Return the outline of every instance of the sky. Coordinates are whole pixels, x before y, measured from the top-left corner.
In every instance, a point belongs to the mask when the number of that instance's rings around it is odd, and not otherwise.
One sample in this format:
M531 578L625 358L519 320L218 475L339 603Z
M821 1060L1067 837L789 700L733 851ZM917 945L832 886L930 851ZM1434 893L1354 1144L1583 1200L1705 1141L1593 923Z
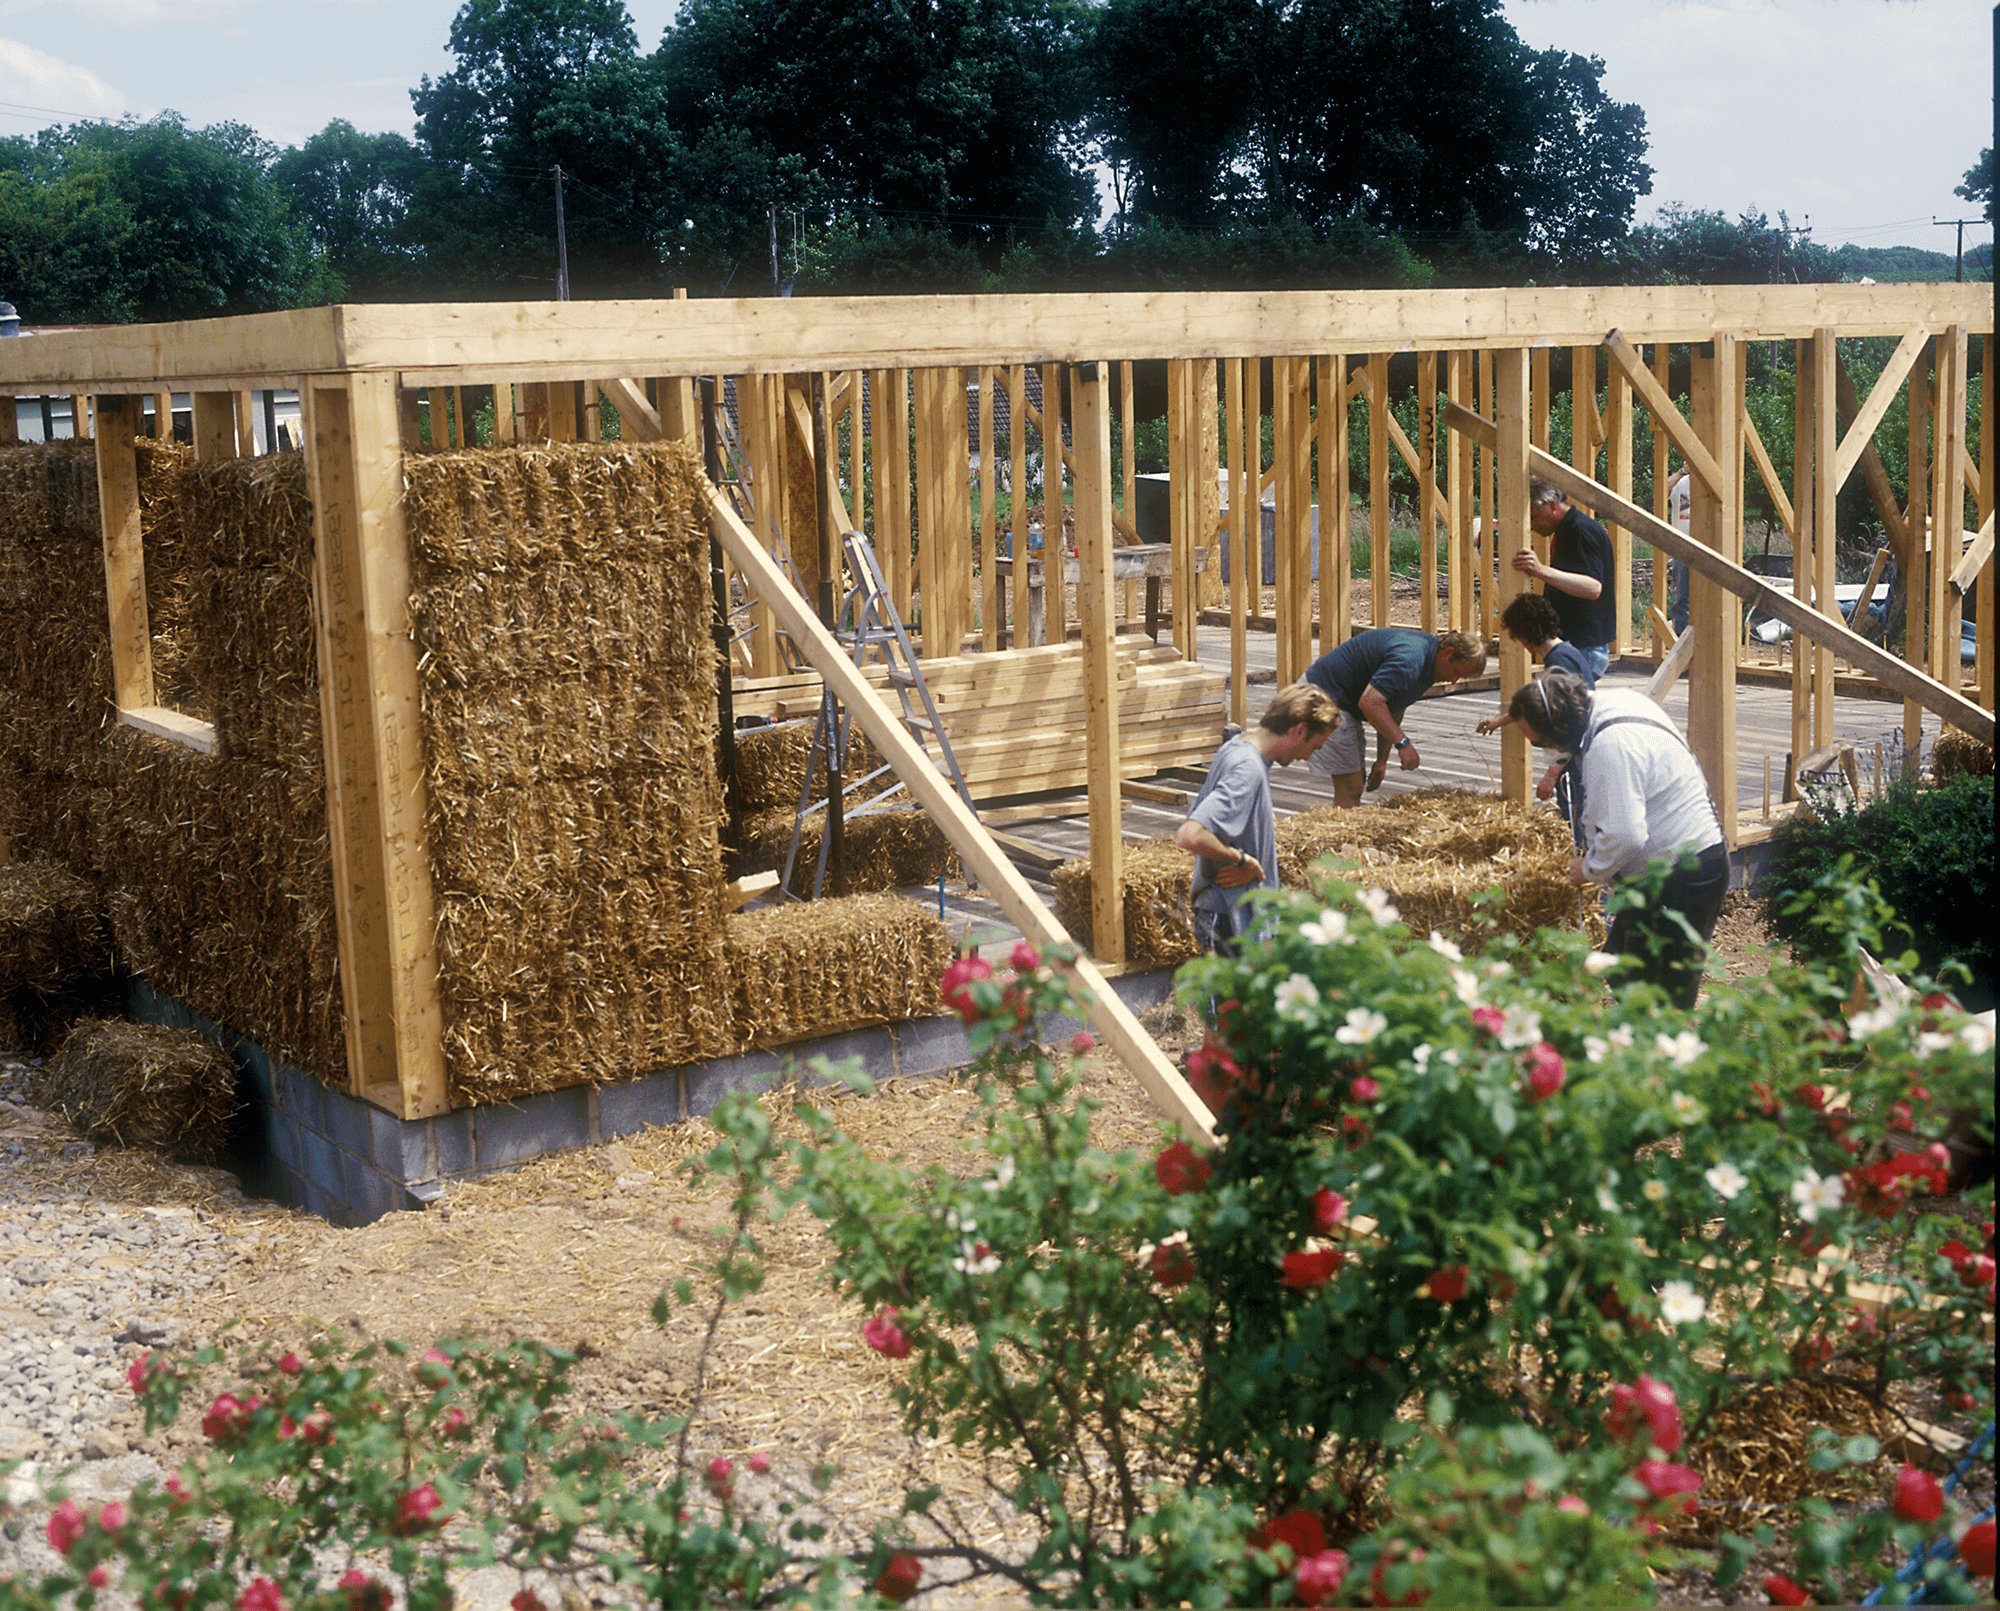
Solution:
M1951 252L1957 232L1931 222L1968 216L1971 207L1952 192L1993 134L1993 29L1991 0L1502 0L1506 14L1529 47L1558 47L1603 59L1607 93L1646 110L1655 187L1636 215L1644 223L1666 203L1727 213L1783 211L1822 245L1912 245ZM0 0L0 134L27 134L52 123L177 111L195 126L233 119L280 145L296 145L338 117L366 132L412 132L411 88L450 70L448 0ZM671 21L678 0L626 0L643 50L651 50ZM1985 223L1965 231L1967 245L1992 239Z

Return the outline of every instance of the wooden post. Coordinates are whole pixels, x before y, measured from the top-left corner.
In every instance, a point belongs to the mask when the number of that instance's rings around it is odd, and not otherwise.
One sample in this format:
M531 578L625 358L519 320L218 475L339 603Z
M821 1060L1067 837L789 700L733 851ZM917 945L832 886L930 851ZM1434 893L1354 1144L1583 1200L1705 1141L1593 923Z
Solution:
M1010 647L1025 647L1025 633L1030 614L1030 582L1027 537L1027 496L1030 485L1027 467L1026 430L1027 403L1024 366L1016 364L1008 369L1010 405L1010 466L1011 618Z
M979 548L980 570L980 631L982 648L989 653L998 649L1003 610L998 583L996 515L998 478L996 473L993 410L996 393L991 366L978 368L980 487Z
M1472 631L1476 560L1472 534L1475 510L1473 466L1476 446L1464 432L1451 432L1448 438L1449 468L1449 496L1451 523L1448 571L1448 613L1450 630ZM1455 351L1448 356L1448 401L1453 405L1470 408L1476 400L1470 395L1474 360L1470 353Z
M1967 365L1969 334L1965 325L1955 325L1939 335L1935 344L1938 371L1931 492L1932 536L1929 578L1930 675L1954 689L1963 684L1961 649L1961 600L1949 583L1964 548L1963 510L1965 505Z
M1822 327L1812 339L1813 369L1813 428L1812 473L1814 530L1812 591L1817 611L1831 620L1842 619L1834 591L1837 578L1837 414L1834 406L1837 353L1834 330ZM1833 742L1836 715L1834 654L1823 644L1812 649L1812 745L1814 749ZM1795 662L1807 658L1795 643ZM1794 525L1802 529L1803 521L1795 512Z
M1067 598L1063 577L1066 561L1063 527L1065 510L1063 456L1062 366L1050 363L1041 366L1042 386L1041 410L1043 449L1044 554L1046 560L1045 611L1048 642L1058 644L1067 642Z
M1091 861L1091 949L1100 962L1124 962L1123 844L1119 752L1118 690L1113 607L1112 550L1114 544L1108 365L1084 364L1072 371L1076 541L1079 567L1078 599L1085 678Z
M315 528L315 587L328 805L351 1090L409 1120L446 1111L448 1107L435 948L435 901L425 844L426 776L415 641L409 616L410 566L404 515L400 412L393 374L306 377L302 391Z
M238 453L234 396L227 392L197 392L192 395L193 453L198 461L230 458Z
M1794 462L1793 488L1794 524L1792 593L1803 604L1810 604L1817 575L1814 558L1819 535L1815 514L1817 477L1814 470L1818 438L1816 389L1818 368L1815 343L1811 340L1795 341ZM1803 756L1818 746L1812 737L1814 653L1795 637L1792 644L1790 755Z
M1487 532L1486 564L1499 554L1498 589L1501 608L1524 590L1524 574L1513 567L1508 558L1529 531L1529 470L1528 466L1530 394L1527 355L1521 348L1506 348L1495 354L1494 370L1498 518ZM1502 734L1502 797L1526 805L1531 793L1531 745L1512 724ZM1500 641L1500 678L1502 690L1510 691L1526 683L1531 667L1526 649L1505 634Z
M1978 572L1975 615L1979 623L1976 642L1975 675L1979 702L1988 710L1995 708L1995 567L1990 554ZM1982 528L1994 520L1996 499L1995 408L1982 401L1977 512ZM1990 329L1981 338L1982 373L1982 400L1990 400L1995 396L1995 333Z
M153 707L155 698L145 580L136 441L140 400L122 395L98 395L95 451L108 605L115 704L120 711Z
M909 370L898 367L875 373L872 433L875 451L877 551L899 617L907 623L912 615L911 438L911 399Z
M170 443L173 439L173 412L172 391L166 390L153 393L154 411L154 435L156 440ZM4 430L6 422L0 422L0 430ZM7 413L11 416L12 410L8 408Z
M1630 382L1614 364L1608 374L1605 424L1607 481L1614 491L1629 501L1633 490L1633 414ZM1633 624L1633 543L1631 531L1620 523L1610 523L1614 561L1614 604L1618 618L1614 655L1629 653L1637 647Z
M1245 640L1249 569L1246 560L1248 549L1259 539L1246 534L1262 521L1254 506L1257 476L1247 457L1256 427L1246 419L1244 361L1225 360L1229 474L1230 670L1229 677L1230 721L1247 726L1247 676Z
M1321 511L1321 577L1319 591L1320 634L1317 651L1322 655L1346 641L1352 632L1352 568L1350 518L1349 412L1345 355L1328 354L1319 361L1319 496Z
M1424 631L1434 633L1438 630L1437 591L1437 552L1438 502L1437 488L1438 450L1436 412L1438 354L1427 350L1418 356L1417 425L1419 559L1420 625Z
M1286 357L1273 359L1274 474L1276 539L1275 572L1276 677L1281 687L1301 677L1311 662L1311 524L1312 512L1308 360Z
M1389 398L1386 353L1378 352L1368 355L1371 578L1371 626L1379 628L1391 625L1392 585L1390 579L1391 521L1388 454L1390 438L1388 428Z
M1194 570L1194 551L1205 543L1207 534L1200 531L1196 484L1206 469L1200 457L1194 400L1196 361L1173 358L1167 365L1167 413L1172 616L1175 647L1187 659L1194 643L1191 626L1201 600Z
M1690 672L1688 740L1708 780L1727 842L1733 847L1737 836L1736 727L1735 695L1737 615L1733 594L1696 570L1691 577L1690 627L1696 637ZM1737 479L1729 467L1740 463L1735 378L1739 354L1733 335L1716 336L1709 354L1692 355L1692 423L1710 457L1723 469L1713 489L1703 475L1692 476L1692 538L1734 562L1740 560L1739 508L1735 506Z
M1249 504L1241 553L1249 581L1249 615L1263 616L1263 586L1272 579L1263 574L1262 547L1262 501L1264 468L1262 458L1262 359L1253 358L1244 361L1244 414L1248 432L1245 461L1249 476Z
M1551 352L1547 346L1536 346L1531 353L1531 393L1530 438L1532 445L1548 452L1550 439L1549 427L1552 393Z
M1906 521L1909 561L1906 569L1904 658L1912 665L1927 668L1929 572L1934 557L1929 539L1930 509L1929 443L1932 390L1927 364L1919 357L1911 372L1908 384L1907 482L1908 502ZM1920 763L1922 709L1914 700L1904 700L1904 766L1906 775L1914 775Z
M566 380L548 383L547 392L547 416L546 433L549 440L561 443L576 442L579 438L579 420L576 395L578 383ZM435 421L433 427L433 446L438 442Z
M1483 638L1493 638L1497 613L1495 571L1507 569L1499 557L1499 519L1500 507L1498 457L1495 450L1482 449L1480 476L1484 503L1483 537L1480 550L1476 632ZM1496 353L1489 349L1479 353L1480 412L1488 419L1498 420Z
M1120 473L1124 515L1136 534L1137 523L1136 476L1136 403L1134 369L1130 359L1119 363L1121 438ZM1124 585L1120 612L1121 618L1128 621L1134 618L1138 607L1135 581L1128 580Z
M494 442L495 447L513 445L520 439L518 426L519 418L516 401L516 387L511 383L502 381L495 384L493 390L495 407ZM688 388L684 416L688 434L699 437L699 427L690 380L683 383Z
M743 375L736 378L738 426L753 517L750 524L768 550L774 553L785 532L784 420L782 416L784 381L782 375ZM752 601L748 649L752 676L777 676L783 668L776 641L775 619L765 603ZM573 430L563 435L562 404L571 394L568 382L551 384L549 395L552 434L557 441L572 440ZM927 613L931 597L926 593Z
M0 446L16 445L19 440L18 413L20 400L16 395L0 393Z

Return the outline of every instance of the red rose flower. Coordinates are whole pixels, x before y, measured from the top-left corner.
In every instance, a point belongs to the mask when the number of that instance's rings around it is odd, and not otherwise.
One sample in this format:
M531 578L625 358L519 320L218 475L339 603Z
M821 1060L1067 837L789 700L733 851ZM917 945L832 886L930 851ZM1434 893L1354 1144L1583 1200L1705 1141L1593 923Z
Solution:
M1313 1199L1313 1212L1315 1228L1322 1234L1329 1234L1348 1217L1348 1203L1340 1194L1328 1186L1317 1189Z
M1942 1512L1944 1505L1943 1491L1935 1477L1913 1466L1905 1465L1898 1475L1891 1509L1896 1518L1908 1522L1927 1523L1935 1521Z
M1447 1304L1458 1302L1464 1296L1469 1269L1463 1264L1433 1269L1428 1278L1430 1294L1435 1301Z
M1996 1521L1990 1517L1969 1526L1959 1537L1957 1547L1961 1557L1972 1576L1990 1578L1995 1576L1996 1562Z
M896 1323L897 1311L893 1306L884 1305L875 1317L864 1323L863 1330L864 1340L869 1347L888 1358L900 1360L907 1357L911 1351L908 1339Z
M1343 1551L1329 1549L1321 1551L1299 1560L1295 1574L1295 1603L1304 1606L1323 1606L1331 1603L1340 1590L1349 1566L1349 1558Z
M1350 1087L1350 1100L1362 1103L1372 1102L1380 1096L1380 1086L1376 1080L1366 1075L1360 1075L1353 1080Z
M747 1462L749 1470L755 1475L764 1475L768 1473L772 1464L771 1456L766 1451L757 1451L750 1456Z
M284 1611L282 1596L276 1584L268 1578L260 1575L254 1578L238 1597L236 1603L239 1611Z
M303 1436L309 1445L330 1446L336 1441L336 1429L331 1413L324 1410L314 1410L307 1415L302 1425Z
M509 1603L512 1611L547 1611L544 1603L533 1590L524 1588L512 1596Z
M1242 1081L1242 1072L1224 1048L1212 1041L1206 1041L1189 1055L1187 1077L1189 1085L1211 1112L1219 1112L1230 1096L1234 1087Z
M1623 1440L1631 1437L1643 1428L1649 1435L1651 1443L1665 1453L1675 1453L1684 1439L1681 1417L1671 1388L1642 1374L1635 1385L1614 1384L1611 1390L1611 1406L1604 1416L1604 1425L1613 1437Z
M1824 1087L1808 1082L1803 1082L1795 1088L1794 1096L1807 1107L1816 1111L1823 1109L1826 1095Z
M212 1441L221 1442L231 1440L242 1432L260 1402L256 1398L246 1401L238 1400L233 1394L223 1393L218 1396L204 1415L201 1424L202 1433Z
M66 1499L53 1510L46 1525L46 1534L49 1544L60 1555L67 1556L74 1545L87 1529L87 1523L79 1506L72 1500Z
M1542 1040L1524 1054L1525 1077L1523 1087L1524 1096L1531 1103L1539 1103L1556 1094L1564 1084L1565 1070L1563 1059L1550 1043Z
M1281 1545L1290 1550L1296 1563L1325 1552L1326 1546L1322 1524L1316 1512L1296 1510L1272 1519L1247 1535L1246 1543L1254 1548L1269 1551Z
M1156 1178L1169 1195L1176 1196L1201 1190L1205 1187L1212 1173L1212 1164L1206 1155L1199 1153L1185 1140L1177 1140L1162 1150L1156 1158L1155 1167Z
M1763 1586L1771 1604L1787 1606L1804 1606L1812 1603L1808 1591L1793 1581L1779 1574L1771 1574L1764 1579Z
M110 1574L108 1568L102 1564L92 1568L86 1575L86 1582L91 1589L103 1589L109 1586Z
M1477 1030L1496 1037L1501 1034L1505 1026L1505 1015L1501 1009L1491 1006L1474 1007L1470 1015L1472 1025Z
M124 1526L127 1519L127 1512L123 1503L114 1500L102 1507L97 1518L97 1525L107 1532L115 1533Z
M1692 1497L1702 1484L1702 1477L1684 1464L1645 1460L1638 1464L1634 1474L1655 1501L1675 1502L1687 1497L1677 1506L1691 1515L1699 1503Z
M733 1497L734 1485L734 1464L728 1458L718 1456L711 1461L704 1475L704 1483L710 1493L717 1499L726 1503Z
M469 1438L472 1430L472 1420L463 1408L453 1406L447 1410L442 1422L441 1429L442 1436L449 1440L457 1441Z
M1090 1033L1080 1030L1071 1040L1071 1051L1073 1055L1081 1057L1092 1051L1095 1045L1094 1037Z
M1332 1248L1313 1251L1297 1251L1286 1254L1283 1259L1283 1279L1286 1286L1297 1289L1313 1289L1325 1284L1344 1262L1344 1254L1339 1250Z
M893 1556L874 1581L875 1592L895 1604L901 1604L913 1596L920 1586L923 1572L922 1563L912 1555L899 1553Z
M435 1516L442 1504L441 1496L433 1485L427 1483L397 1495L396 1514L390 1528L393 1533L405 1536L428 1531L442 1520Z
M1154 1278L1159 1285L1169 1288L1186 1286L1195 1276L1195 1264L1191 1250L1183 1236L1160 1244L1152 1251L1150 1263Z
M1041 954L1033 943L1024 938L1016 942L1009 958L1013 967L1019 974L1031 974L1037 970L1041 963Z
M941 999L947 1007L958 1013L968 1025L975 1023L982 1012L971 992L970 985L992 978L993 969L984 959L975 955L956 958L942 972L940 987Z
M153 1364L153 1356L150 1350L143 1353L131 1363L126 1373L126 1379L134 1394L143 1394L151 1377L160 1368Z
M303 1362L295 1351L288 1351L276 1362L276 1369L285 1375L296 1376L303 1371Z

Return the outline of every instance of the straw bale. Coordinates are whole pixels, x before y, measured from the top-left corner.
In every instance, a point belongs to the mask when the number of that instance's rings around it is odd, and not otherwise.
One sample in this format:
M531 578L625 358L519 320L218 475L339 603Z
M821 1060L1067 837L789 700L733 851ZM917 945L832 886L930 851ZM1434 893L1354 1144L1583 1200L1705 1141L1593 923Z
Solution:
M864 1025L934 1015L940 1010L937 981L951 954L946 929L934 914L891 895L856 895L731 914L727 921L726 952L739 1038L747 1045L767 1045Z
M718 857L719 794L714 789L668 790L650 773L633 785L616 773L597 773L531 787L503 787L472 794L433 795L428 830L434 873L441 886L473 895L504 896L515 890L661 873L707 885Z
M180 474L180 542L185 546L187 570L250 568L303 564L311 556L313 515L304 454L287 452L244 458L187 461Z
M922 808L886 808L843 819L842 862L828 873L827 887L830 894L853 895L934 883L939 879L961 876L959 861L947 837ZM786 807L743 820L739 834L739 863L743 872L782 871L797 817L795 807ZM789 892L809 899L826 821L823 811L805 819Z
M1992 775L1994 770L1994 753L1991 744L1982 743L1960 729L1947 725L1942 730L1934 746L1932 756L1932 775L1936 781L1943 782L1958 774L1983 777Z
M1175 966L1197 954L1190 897L1193 860L1169 835L1126 845L1124 852L1125 961L1137 966ZM1092 931L1090 861L1080 858L1064 863L1054 871L1054 915L1078 942L1087 944Z
M0 863L0 1028L7 1036L0 1049L43 1056L60 1043L69 1026L86 1013L107 1011L115 994L114 953L95 887L65 868L45 861Z
M737 782L741 813L746 818L777 810L797 811L805 781L805 769L817 723L814 718L743 729L736 734ZM883 766L880 752L857 723L851 723L843 778L851 790L854 780ZM823 756L814 771L811 801L826 798L827 774ZM858 798L870 798L894 785L893 773L866 787Z
M219 1046L195 1030L115 1021L88 1021L77 1024L35 1084L34 1101L63 1117L93 1141L210 1158L225 1149L237 1107L235 1066Z
M613 773L634 781L646 775L675 788L706 788L697 779L714 776L715 695L712 688L666 677L606 671L587 678L484 683L475 687L449 686L426 671L422 692L432 788L444 795L460 796L495 788L532 788L547 780Z

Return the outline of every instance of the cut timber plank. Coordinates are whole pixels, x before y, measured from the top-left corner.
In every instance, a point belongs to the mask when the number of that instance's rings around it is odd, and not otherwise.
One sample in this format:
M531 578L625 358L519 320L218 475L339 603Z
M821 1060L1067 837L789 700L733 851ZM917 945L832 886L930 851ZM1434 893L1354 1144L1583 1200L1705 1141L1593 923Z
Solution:
M736 515L726 496L710 482L705 488L718 534L753 590L780 618L796 644L858 718L876 746L945 833L975 881L992 894L1027 939L1043 947L1066 945L1070 937L905 729L900 718L853 669L841 647ZM1199 1098L1086 956L1077 958L1075 976L1085 1000L1079 1005L1162 1110L1198 1141L1216 1145L1212 1118Z
M1755 575L1539 450L1530 449L1530 463L1539 475L1577 499L1596 505L1600 514L1609 511L1647 541L1760 609L1786 622L1796 634L1829 645L1885 685L1953 723L1982 742L1993 743L1994 716L1962 695L1860 637L1844 621L1824 616ZM1447 405L1448 422L1483 442L1493 437L1493 424L1455 405Z
M100 501L102 546L106 577L115 702L120 709L154 707L155 699L146 595L136 440L140 409L136 397L101 395L97 398L98 424L95 440L95 458Z
M119 710L118 722L205 755L214 755L219 752L214 725L166 707L148 706Z
M1994 515L1989 511L1976 537L1968 546L1963 558L1951 574L1950 585L1955 592L1962 596L1967 593L1991 558L1994 545Z
M749 901L777 887L779 876L778 871L772 870L739 878L725 885L724 911L736 911Z
M410 589L397 386L393 375L317 379L303 391L315 528L315 589L338 940L346 1010L350 1089L365 1097L391 1087L406 1120L448 1111L435 947L435 901L423 830L427 802L414 637L408 612Z

